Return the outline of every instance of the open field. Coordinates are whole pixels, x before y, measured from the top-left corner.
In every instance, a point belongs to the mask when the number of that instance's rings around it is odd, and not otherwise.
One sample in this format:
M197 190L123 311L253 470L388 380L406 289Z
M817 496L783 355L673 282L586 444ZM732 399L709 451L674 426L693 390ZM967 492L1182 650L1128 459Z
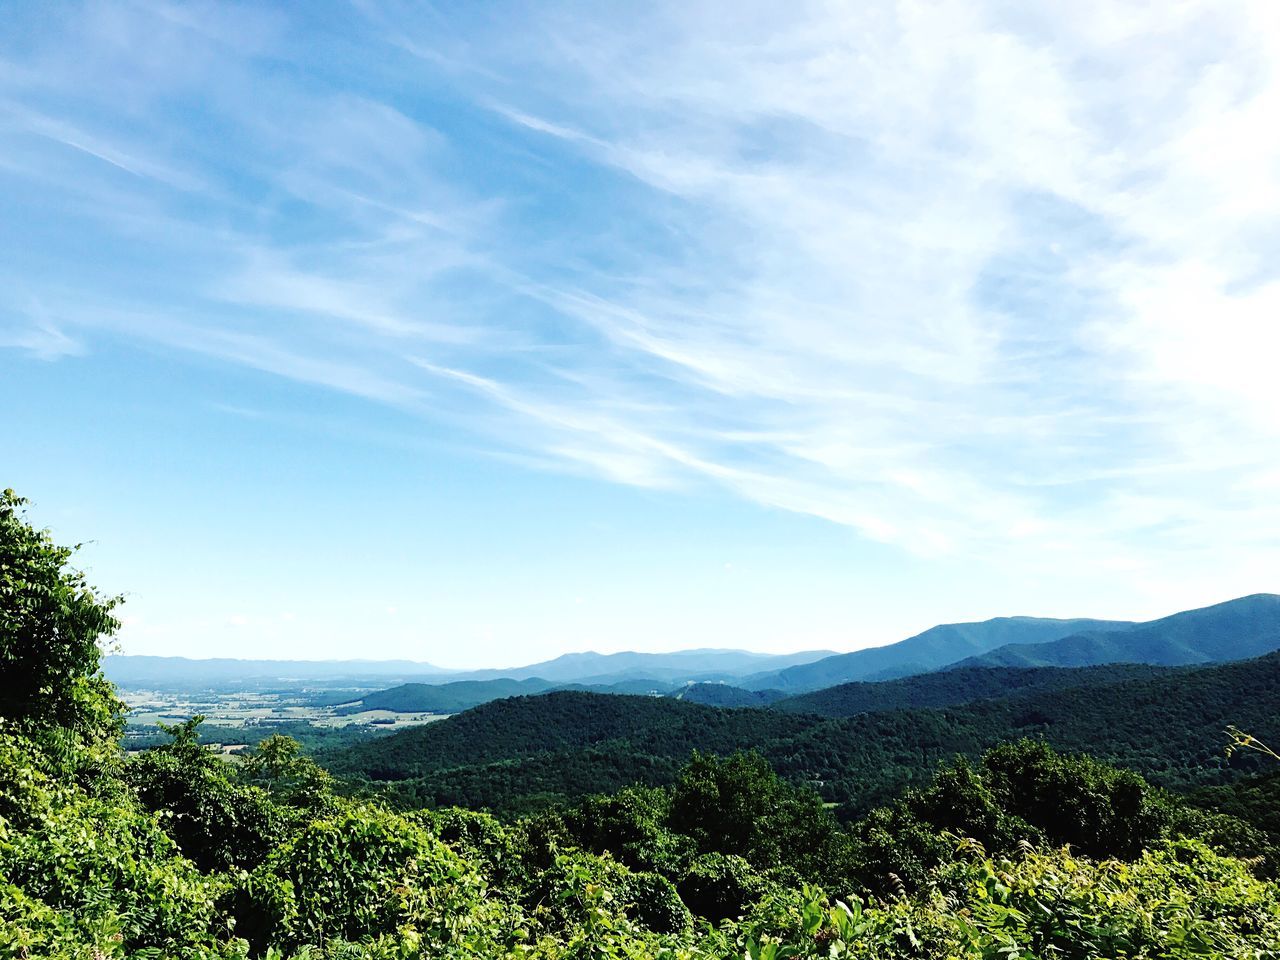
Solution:
M138 746L144 746L163 737L160 724L178 724L198 715L204 716L203 740L228 747L254 743L275 732L286 733L313 747L322 743L340 740L345 742L377 736L444 719L448 714L419 712L401 713L384 710L371 710L348 714L341 713L342 704L314 702L320 699L304 691L209 693L178 693L143 690L121 690L120 695L129 707L127 739ZM352 701L359 699L358 692L353 694Z

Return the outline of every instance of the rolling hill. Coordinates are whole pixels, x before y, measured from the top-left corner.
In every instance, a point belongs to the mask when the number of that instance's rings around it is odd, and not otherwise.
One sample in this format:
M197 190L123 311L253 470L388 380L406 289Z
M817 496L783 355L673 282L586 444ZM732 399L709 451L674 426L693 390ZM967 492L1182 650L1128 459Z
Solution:
M1029 668L1007 667L967 667L878 682L853 682L779 700L771 705L773 709L794 713L806 713L832 717L848 717L875 711L954 706L981 701L1021 697L1043 692L1113 684L1132 679L1146 679L1166 673L1173 669L1142 664L1116 664L1107 666L1076 668L1049 667Z
M719 707L750 707L759 708L766 707L783 698L785 694L775 690L750 690L724 683L701 682L688 685L672 692L670 696L693 703Z
M1280 595L1257 594L1143 623L1123 632L1082 631L1052 642L1036 644L1015 643L1002 646L983 655L961 661L955 666L1080 666L1120 662L1171 665L1205 664L1259 656L1280 649Z
M880 711L836 719L772 710L714 708L672 699L561 692L495 701L443 721L330 754L323 760L334 773L386 783L408 803L435 805L465 803L511 814L637 782L666 783L694 749L721 753L756 748L788 779L811 784L851 817L928 778L939 763L955 755L976 756L997 743L1028 736L1042 737L1059 749L1087 753L1134 770L1162 785L1181 790L1227 782L1259 768L1256 758L1239 754L1227 761L1222 731L1231 722L1269 740L1280 740L1280 653L1254 660L1133 677L1129 667L1117 671L1118 682L1048 690L1017 697L945 708Z
M524 680L505 679L453 681L439 684L411 683L365 694L360 699L347 701L339 710L340 715L370 710L386 710L396 712L456 713L497 699L542 693L554 690L582 690L599 693L646 695L664 695L671 689L663 682L644 679L618 681L612 684L562 684L535 677Z
M970 657L1012 644L1038 644L1050 642L1088 630L1098 632L1124 631L1134 626L1130 622L1086 619L1051 619L1028 617L1004 617L981 622L938 625L910 638L889 645L840 654L809 662L749 676L737 684L751 690L776 689L792 693L805 692L848 682L892 679L931 671Z

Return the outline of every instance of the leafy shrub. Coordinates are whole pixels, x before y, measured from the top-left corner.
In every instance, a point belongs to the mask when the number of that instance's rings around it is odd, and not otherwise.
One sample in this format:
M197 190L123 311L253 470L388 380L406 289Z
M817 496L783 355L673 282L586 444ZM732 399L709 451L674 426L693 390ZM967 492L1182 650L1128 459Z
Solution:
M676 886L682 900L693 913L709 920L716 921L740 916L766 892L767 884L744 858L734 855L711 853L696 857Z
M189 859L206 872L256 866L285 837L286 814L262 788L241 785L232 779L232 769L223 759L200 744L196 732L201 717L169 729L175 739L169 744L148 750L125 763L124 775L146 809L159 814L165 830Z
M608 852L634 870L657 871L669 877L679 876L697 851L694 839L676 831L669 823L673 804L671 793L663 789L636 786L624 789L613 795L591 797L576 807L564 812L562 818L564 835L577 845L596 852Z
M1150 786L1139 776L1084 757L1060 755L1042 741L1026 740L996 748L983 759L987 783L1003 810L1041 829L1053 843L1067 843L1088 856L1130 858L1140 855L1146 847L1168 835L1173 822L1173 809L1164 792Z
M510 899L516 897L516 889L527 881L529 874L527 850L519 841L518 836L489 814L456 808L434 811L424 811L407 815L407 819L420 823L462 858L477 867L485 877L493 890Z
M269 915L278 917L279 928L265 936L273 942L295 947L307 944L321 946L330 940L352 941L409 930L424 944L448 945L493 913L484 902L486 886L476 870L420 825L374 806L354 806L334 816L312 822L299 835L276 851L251 877L247 889L271 889L278 905ZM237 929L262 922L262 917L247 918L243 913L235 917ZM263 935L255 928L255 939Z
M120 599L98 597L82 573L67 566L76 548L57 546L47 531L35 531L23 513L27 501L8 489L0 493L0 716L23 734L99 741L116 737L122 728L122 706L113 689L99 674L99 639L113 633L120 624L110 613Z
M670 881L654 873L634 872L611 858L575 850L555 856L551 864L533 877L524 899L529 915L545 930L562 934L589 924L605 912L615 918L626 918L649 930L668 933L684 929L690 922L690 914Z
M10 896L9 904L25 904L26 915L47 930L60 929L59 937L87 935L92 943L106 938L128 952L152 947L173 956L184 956L214 941L214 901L219 891L219 881L201 875L191 863L184 859L153 818L131 803L97 798L74 786L27 791L26 829L11 830L7 821L0 821L0 876L22 892L21 900ZM49 928L47 908L57 912L62 920ZM39 776L24 779L39 784ZM30 756L39 755L32 743Z

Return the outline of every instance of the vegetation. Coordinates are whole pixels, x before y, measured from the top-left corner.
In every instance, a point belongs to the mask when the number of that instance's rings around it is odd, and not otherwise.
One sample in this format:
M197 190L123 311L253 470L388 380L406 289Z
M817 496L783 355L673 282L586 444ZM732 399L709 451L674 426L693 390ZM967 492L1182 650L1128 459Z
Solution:
M1138 664L1112 664L1104 666L1079 668L1044 668L980 667L960 668L877 682L857 682L842 684L780 700L774 705L776 709L794 713L807 713L833 717L848 717L870 712L900 709L945 707L1052 691L1113 684L1127 680L1153 678L1170 669Z
M286 736L300 743L305 753L313 754L323 750L334 750L350 747L387 733L370 724L353 724L339 727L321 726L309 720L297 720L254 725L240 725L236 726L204 722L193 733L205 745L236 746L254 746L274 736ZM127 723L125 728L123 742L126 749L132 751L148 749L166 744L171 739L162 726Z
M813 790L777 775L760 753L696 754L662 787L632 786L508 822L465 809L394 810L374 798L351 796L288 737L270 737L232 764L200 744L200 717L166 727L167 743L133 757L120 749L119 706L99 675L94 643L114 626L109 608L66 564L70 555L27 526L18 499L7 494L0 572L5 629L0 635L0 689L11 690L0 725L0 956L86 960L161 958L408 960L415 958L712 958L902 960L909 958L1280 958L1280 889L1264 877L1266 848L1255 827L1226 813L1206 813L1127 772L1029 740L999 746L974 763L962 760L846 828ZM847 734L846 722L757 711L716 710L668 700L608 698L576 693L496 703L458 719L471 734L503 734L496 747L475 741L463 752L468 762L491 765L504 749L530 761L592 749L593 738L616 733L657 755L707 722L718 744L769 732L799 744L816 729ZM498 721L524 718L525 703L550 704L552 752L536 752L536 732L502 728ZM463 741L426 739L420 770L442 771ZM636 716L596 712L600 700L629 707ZM50 705L21 694L33 688L51 693ZM1239 813L1253 809L1241 791Z
M119 627L111 612L120 598L98 598L82 574L67 567L76 548L56 546L47 532L35 530L24 520L25 501L9 489L0 494L0 678L0 714L17 734L58 738L65 746L116 734L123 706L100 674L98 638L112 634Z
M710 706L727 707L765 707L783 698L784 694L774 690L749 690L723 683L693 683L671 694L678 699Z
M1233 720L1268 741L1280 740L1280 714L1275 709L1275 690L1280 687L1280 653L1257 660L1143 676L1080 688L1050 689L1023 696L944 709L895 710L835 719L754 709L716 709L682 701L562 692L497 701L443 721L321 756L332 771L387 786L408 805L470 805L515 815L637 782L651 785L670 784L691 750L725 754L755 748L790 782L811 785L849 821L892 799L908 788L925 786L940 763L958 754L975 759L996 745L1026 737L1039 737L1057 748L1113 762L1167 788L1185 790L1229 781L1265 769L1265 759L1251 750L1226 757L1221 748L1223 727ZM1098 668L1095 680L1114 668L1119 676L1131 676L1132 667Z
M451 713L459 712L492 700L524 694L532 694L552 689L553 684L537 678L526 680L499 679L480 681L461 681L439 684L412 683L366 694L344 708L350 711L382 709L403 712L428 712Z

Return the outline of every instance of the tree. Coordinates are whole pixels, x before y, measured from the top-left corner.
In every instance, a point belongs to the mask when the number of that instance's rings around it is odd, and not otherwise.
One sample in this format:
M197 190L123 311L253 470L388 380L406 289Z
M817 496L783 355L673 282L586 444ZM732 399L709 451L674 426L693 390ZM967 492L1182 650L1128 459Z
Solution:
M48 531L36 530L25 518L26 501L7 488L0 496L0 716L20 732L33 735L61 728L82 739L103 739L119 732L123 707L100 671L99 641L115 632L120 623L110 613L122 598L101 598L87 582L84 574L68 565L77 548L56 545Z
M204 871L223 870L234 867L253 868L284 838L290 812L277 805L264 788L237 783L234 768L200 742L198 728L204 718L198 715L180 724L160 726L173 737L172 742L146 751L126 761L122 773L145 809L163 815L161 825L185 855Z

